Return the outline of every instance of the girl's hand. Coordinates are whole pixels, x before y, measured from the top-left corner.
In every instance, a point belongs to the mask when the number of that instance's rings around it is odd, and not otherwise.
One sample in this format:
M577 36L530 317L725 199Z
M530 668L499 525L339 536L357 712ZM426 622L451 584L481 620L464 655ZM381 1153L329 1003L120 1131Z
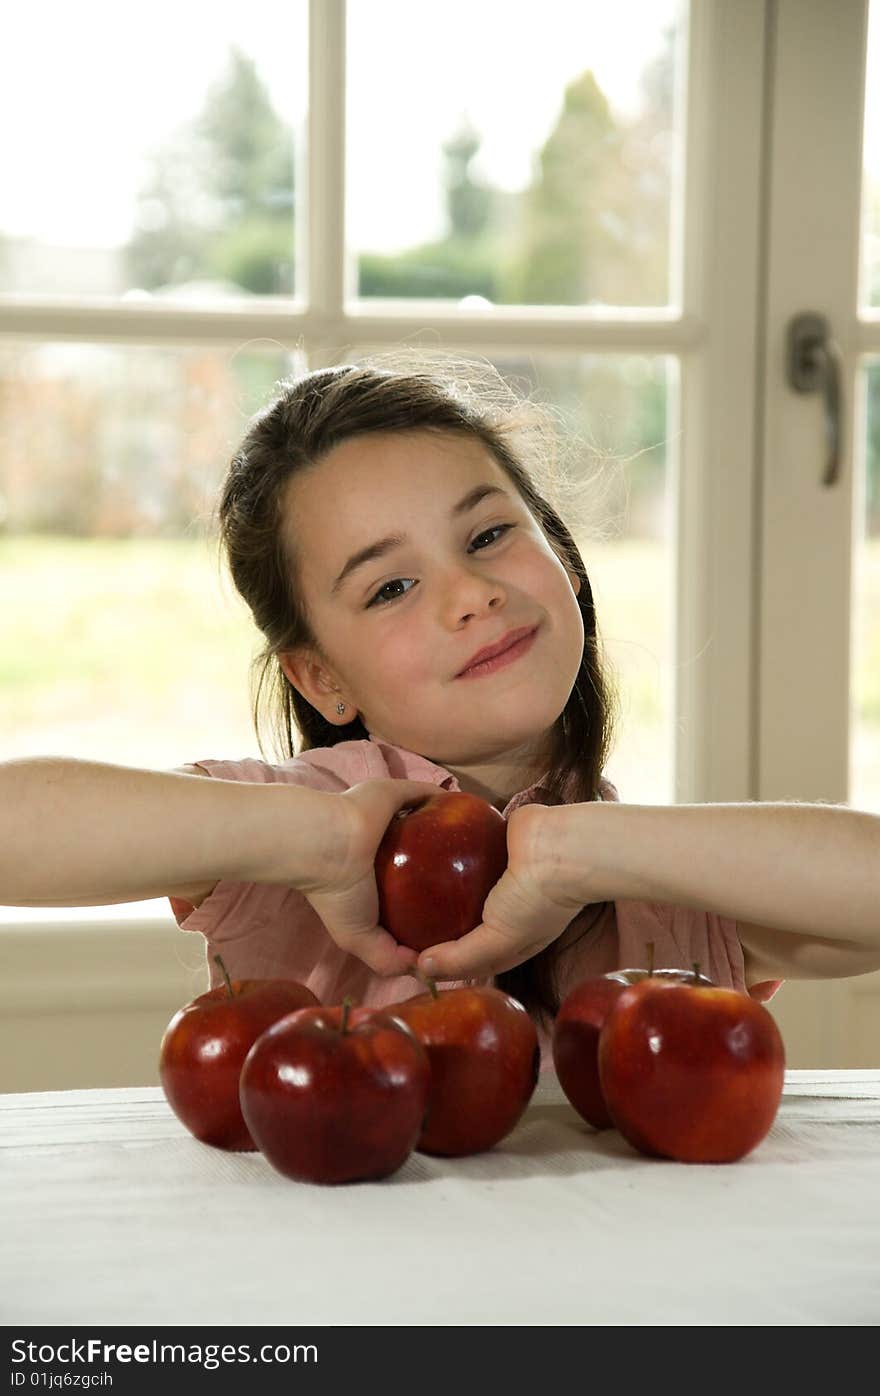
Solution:
M377 849L393 816L402 806L418 804L438 789L430 783L372 777L339 794L327 794L325 812L331 823L323 842L320 870L308 881L297 884L322 921L333 940L343 950L360 958L375 974L386 977L414 973L417 952L398 943L378 922L379 905L374 863Z
M553 833L569 807L547 807L536 804L516 808L508 818L508 867L485 901L482 924L456 941L446 942L422 952L417 961L420 973L442 980L490 977L506 971L533 957L558 938L587 902L582 885L575 889L567 886L554 853L556 842Z

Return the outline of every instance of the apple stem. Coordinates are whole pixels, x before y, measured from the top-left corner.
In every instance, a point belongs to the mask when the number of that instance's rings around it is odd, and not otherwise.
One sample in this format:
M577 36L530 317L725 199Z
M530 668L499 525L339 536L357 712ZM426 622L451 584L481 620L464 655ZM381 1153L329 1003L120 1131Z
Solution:
M340 1034L345 1035L348 1029L348 1019L352 1001L350 997L344 997L342 1005L342 1013L340 1025Z
M426 983L431 996L436 1000L439 996L435 980L431 977L426 977Z
M222 958L218 953L213 956L215 962L220 966L224 977L230 998L235 997L230 978L227 971L225 964Z
M649 976L653 975L655 951L655 943L652 941L647 943L648 957L648 974Z
M695 961L693 964L693 970L695 981L695 983L699 984L699 962Z

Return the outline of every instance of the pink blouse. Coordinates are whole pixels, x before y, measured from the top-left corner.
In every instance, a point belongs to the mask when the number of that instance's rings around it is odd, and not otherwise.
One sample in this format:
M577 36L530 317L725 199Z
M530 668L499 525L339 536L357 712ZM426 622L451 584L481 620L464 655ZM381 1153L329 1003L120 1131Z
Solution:
M347 995L360 1003L384 1007L423 992L423 985L411 975L388 978L376 977L361 961L339 949L306 899L300 892L281 886L221 881L197 908L177 898L168 899L180 928L203 934L213 988L224 981L211 956L219 951L232 979L276 977L293 978L308 985L322 1003L338 1003ZM721 915L658 903L616 900L613 911L562 956L558 971L561 995L581 979L624 967L645 965L645 945L653 940L656 967L691 968L695 960L714 983L746 992L743 955L735 921ZM206 759L195 763L212 777L261 783L292 782L322 791L342 791L369 778L403 778L432 783L448 791L461 789L455 775L421 756L371 737L304 752L277 765L250 758L234 761ZM505 817L522 804L540 802L545 790L540 780L512 797L503 811ZM752 987L752 995L766 1002L776 991L781 980ZM608 782L602 781L601 798L617 800L617 790ZM549 1065L548 1040L541 1032L543 1065ZM596 913L589 907L579 915L589 923Z

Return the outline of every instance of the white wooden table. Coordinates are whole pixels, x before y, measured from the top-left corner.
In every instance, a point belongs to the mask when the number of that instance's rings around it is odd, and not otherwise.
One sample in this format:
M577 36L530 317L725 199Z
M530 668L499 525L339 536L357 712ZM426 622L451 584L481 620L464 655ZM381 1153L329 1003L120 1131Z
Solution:
M199 1143L177 1122L158 1087L0 1095L0 1323L38 1325L107 1324L180 1325L874 1325L880 1320L880 1071L791 1071L774 1129L752 1154L734 1165L685 1165L641 1157L615 1132L594 1133L576 1117L551 1073L543 1079L521 1123L494 1152L449 1161L415 1154L398 1173L385 1180L333 1188L293 1183L275 1172L260 1154L228 1154Z

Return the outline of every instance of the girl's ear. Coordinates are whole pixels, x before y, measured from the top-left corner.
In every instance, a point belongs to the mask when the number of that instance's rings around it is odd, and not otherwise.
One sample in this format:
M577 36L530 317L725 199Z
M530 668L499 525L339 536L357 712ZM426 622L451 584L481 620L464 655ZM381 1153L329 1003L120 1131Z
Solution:
M320 657L313 651L306 649L278 652L280 667L290 683L327 721L337 725L346 725L355 719L356 711L342 692L338 681ZM339 703L344 704L344 711L341 715L336 708Z

